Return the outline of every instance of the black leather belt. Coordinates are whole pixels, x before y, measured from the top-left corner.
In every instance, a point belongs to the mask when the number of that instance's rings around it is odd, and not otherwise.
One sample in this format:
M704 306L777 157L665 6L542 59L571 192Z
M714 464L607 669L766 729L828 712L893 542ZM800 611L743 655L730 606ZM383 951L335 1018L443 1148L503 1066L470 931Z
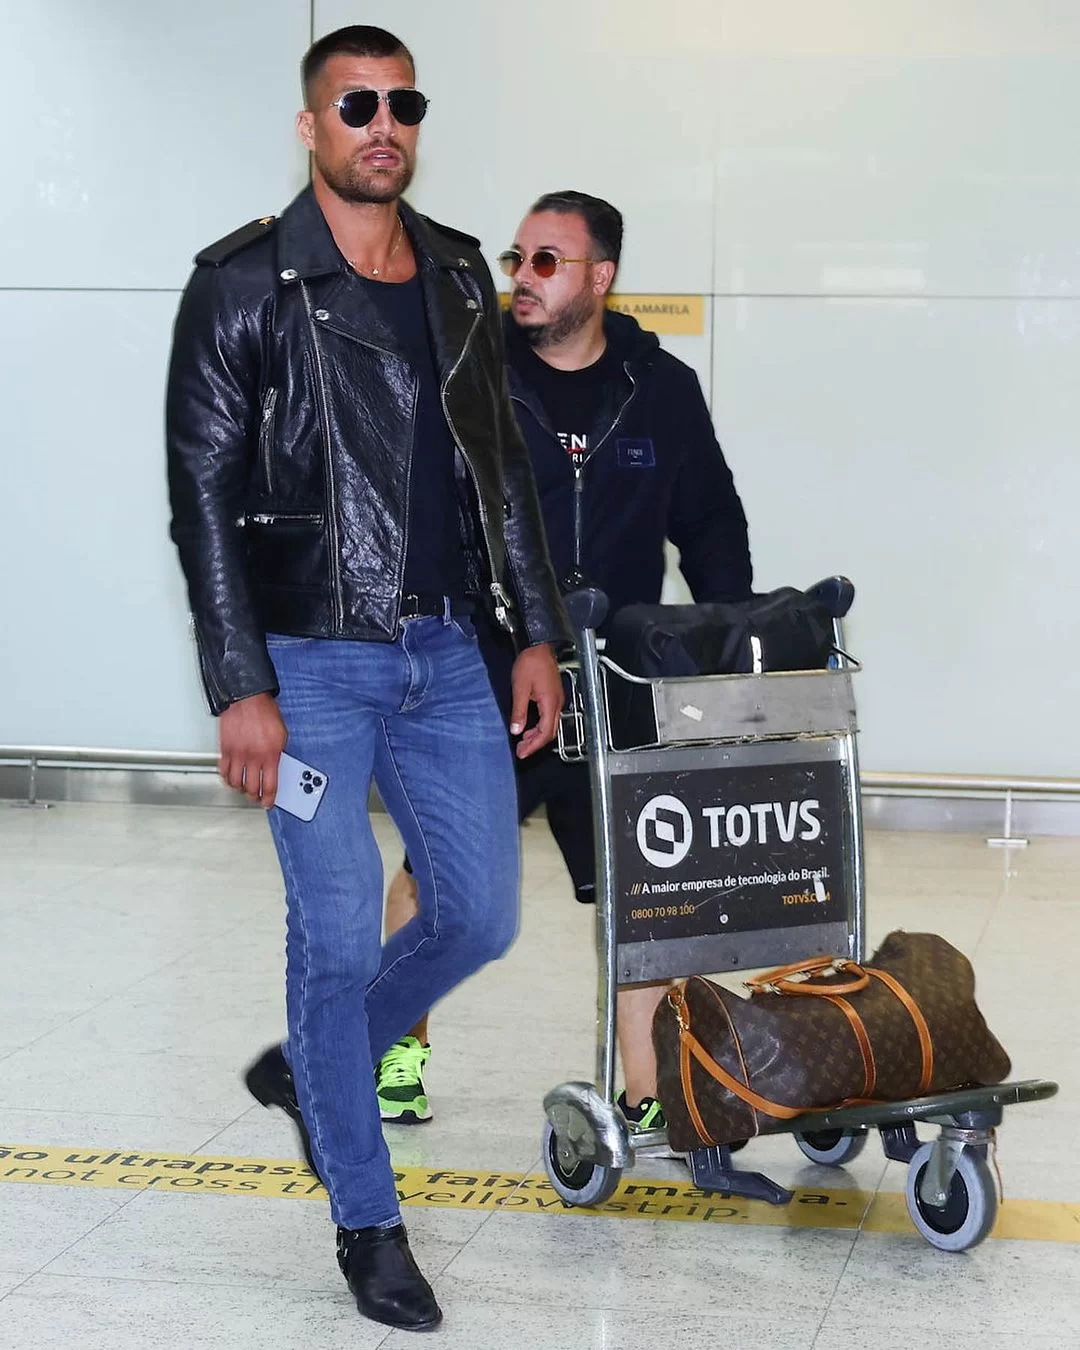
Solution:
M413 594L404 594L401 599L400 618L405 619L417 617L442 616L446 613L447 597L441 595ZM449 597L449 612L451 616L460 617L471 615L476 607L471 599L460 597Z

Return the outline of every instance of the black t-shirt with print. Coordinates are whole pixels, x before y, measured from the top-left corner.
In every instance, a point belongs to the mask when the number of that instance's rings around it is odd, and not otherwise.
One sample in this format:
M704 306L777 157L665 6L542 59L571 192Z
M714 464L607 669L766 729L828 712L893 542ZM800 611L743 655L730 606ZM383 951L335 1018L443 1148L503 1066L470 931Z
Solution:
M600 359L581 370L562 370L549 365L530 348L525 348L521 354L519 370L524 380L537 394L554 432L568 454L587 456L593 448L589 441L595 427L605 388L619 371L620 362L609 343Z

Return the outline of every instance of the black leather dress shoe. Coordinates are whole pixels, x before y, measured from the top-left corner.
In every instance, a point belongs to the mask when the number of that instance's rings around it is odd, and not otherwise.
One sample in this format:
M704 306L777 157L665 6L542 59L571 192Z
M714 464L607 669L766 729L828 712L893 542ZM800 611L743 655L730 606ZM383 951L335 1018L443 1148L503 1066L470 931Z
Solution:
M337 1229L337 1254L338 1262L361 1313L374 1321L400 1329L420 1331L432 1330L442 1322L442 1314L429 1283L420 1271L410 1250L404 1225L399 1224L390 1228Z
M296 1094L293 1075L279 1045L271 1047L246 1070L244 1077L245 1084L253 1096L265 1107L277 1106L284 1110L296 1126L300 1142L307 1165L315 1176L319 1177L312 1154L309 1134L301 1114Z

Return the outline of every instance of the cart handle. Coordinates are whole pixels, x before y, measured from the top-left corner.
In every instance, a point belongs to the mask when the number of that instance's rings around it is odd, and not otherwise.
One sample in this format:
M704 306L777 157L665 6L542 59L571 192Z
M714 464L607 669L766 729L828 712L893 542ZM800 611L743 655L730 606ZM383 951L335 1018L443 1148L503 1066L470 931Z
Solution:
M575 634L598 628L608 615L609 603L607 595L597 587L583 587L567 594L564 598L564 605Z
M820 956L777 968L744 983L752 994L770 993L786 995L831 997L858 992L868 987L871 976L857 963L843 958ZM835 982L816 984L815 980L825 980L828 976L851 972L853 979L840 983Z

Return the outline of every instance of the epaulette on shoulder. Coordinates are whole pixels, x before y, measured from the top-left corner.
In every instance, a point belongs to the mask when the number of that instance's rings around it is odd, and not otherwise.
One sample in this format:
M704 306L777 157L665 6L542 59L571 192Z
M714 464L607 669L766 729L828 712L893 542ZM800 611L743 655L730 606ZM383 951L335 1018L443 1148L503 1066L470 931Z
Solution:
M273 230L276 224L276 216L267 216L248 223L200 251L195 258L196 265L219 267L236 254Z
M466 233L433 220L426 216L427 224L436 231L455 240L465 243L477 249L481 248L481 243L479 239Z

